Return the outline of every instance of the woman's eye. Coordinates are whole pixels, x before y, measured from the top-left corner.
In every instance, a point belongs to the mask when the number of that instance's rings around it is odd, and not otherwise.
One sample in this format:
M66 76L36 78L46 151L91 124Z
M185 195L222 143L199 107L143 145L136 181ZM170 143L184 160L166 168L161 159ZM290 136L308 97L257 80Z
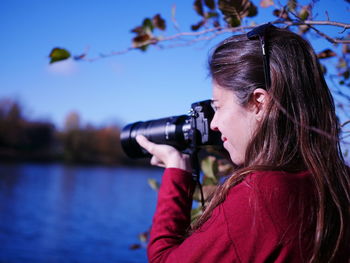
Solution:
M218 106L213 103L211 103L211 105L214 111L217 111L219 108L219 106Z
M215 105L214 107L214 111L219 111L217 110L221 109L221 106Z

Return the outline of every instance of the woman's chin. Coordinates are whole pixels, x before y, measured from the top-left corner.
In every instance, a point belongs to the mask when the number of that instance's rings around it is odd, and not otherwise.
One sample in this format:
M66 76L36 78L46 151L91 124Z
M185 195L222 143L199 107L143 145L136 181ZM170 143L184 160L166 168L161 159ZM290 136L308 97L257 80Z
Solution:
M244 163L244 159L241 154L240 154L233 148L231 144L228 143L228 141L225 141L223 144L223 146L229 154L230 158L234 165L239 166L240 166Z
M230 158L234 165L239 166L243 165L244 161L242 157L241 159L241 156L238 156L234 154L228 153L230 154Z

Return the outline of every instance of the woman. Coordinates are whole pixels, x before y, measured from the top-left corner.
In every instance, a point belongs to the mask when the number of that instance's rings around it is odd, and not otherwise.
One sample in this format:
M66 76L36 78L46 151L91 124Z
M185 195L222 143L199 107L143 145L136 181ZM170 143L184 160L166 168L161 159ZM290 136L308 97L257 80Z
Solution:
M138 143L153 155L151 163L165 168L152 227L148 252L149 262L350 262L350 230L350 184L348 171L339 148L339 128L332 98L314 51L306 41L294 33L267 24L245 35L233 36L220 43L214 51L209 62L210 70L213 81L213 104L216 112L211 123L211 129L220 131L225 148L238 168L216 191L201 217L190 230L190 213L194 186L187 157L170 146L154 144L141 135L137 137Z

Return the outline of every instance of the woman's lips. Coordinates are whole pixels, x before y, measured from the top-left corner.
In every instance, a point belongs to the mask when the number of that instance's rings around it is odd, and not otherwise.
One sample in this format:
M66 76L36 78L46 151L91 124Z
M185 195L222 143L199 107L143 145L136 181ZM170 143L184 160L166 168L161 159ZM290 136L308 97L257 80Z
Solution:
M223 137L221 138L223 142L223 147L227 150L228 150L227 147L227 142L228 142L226 137Z

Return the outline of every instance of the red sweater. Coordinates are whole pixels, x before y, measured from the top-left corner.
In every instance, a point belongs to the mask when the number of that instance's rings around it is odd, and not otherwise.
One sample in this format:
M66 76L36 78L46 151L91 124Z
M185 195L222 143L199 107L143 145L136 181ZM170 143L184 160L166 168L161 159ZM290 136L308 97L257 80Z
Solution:
M309 208L314 200L310 173L306 172L293 174L277 171L271 172L258 172L250 174L241 183L230 189L224 202L214 209L211 217L201 228L185 239L186 230L190 227L190 214L192 202L192 196L195 186L190 173L176 168L167 168L164 173L159 193L157 206L153 221L148 249L148 257L150 262L174 262L178 263L193 262L216 262L305 262L305 257L309 256L314 232Z

